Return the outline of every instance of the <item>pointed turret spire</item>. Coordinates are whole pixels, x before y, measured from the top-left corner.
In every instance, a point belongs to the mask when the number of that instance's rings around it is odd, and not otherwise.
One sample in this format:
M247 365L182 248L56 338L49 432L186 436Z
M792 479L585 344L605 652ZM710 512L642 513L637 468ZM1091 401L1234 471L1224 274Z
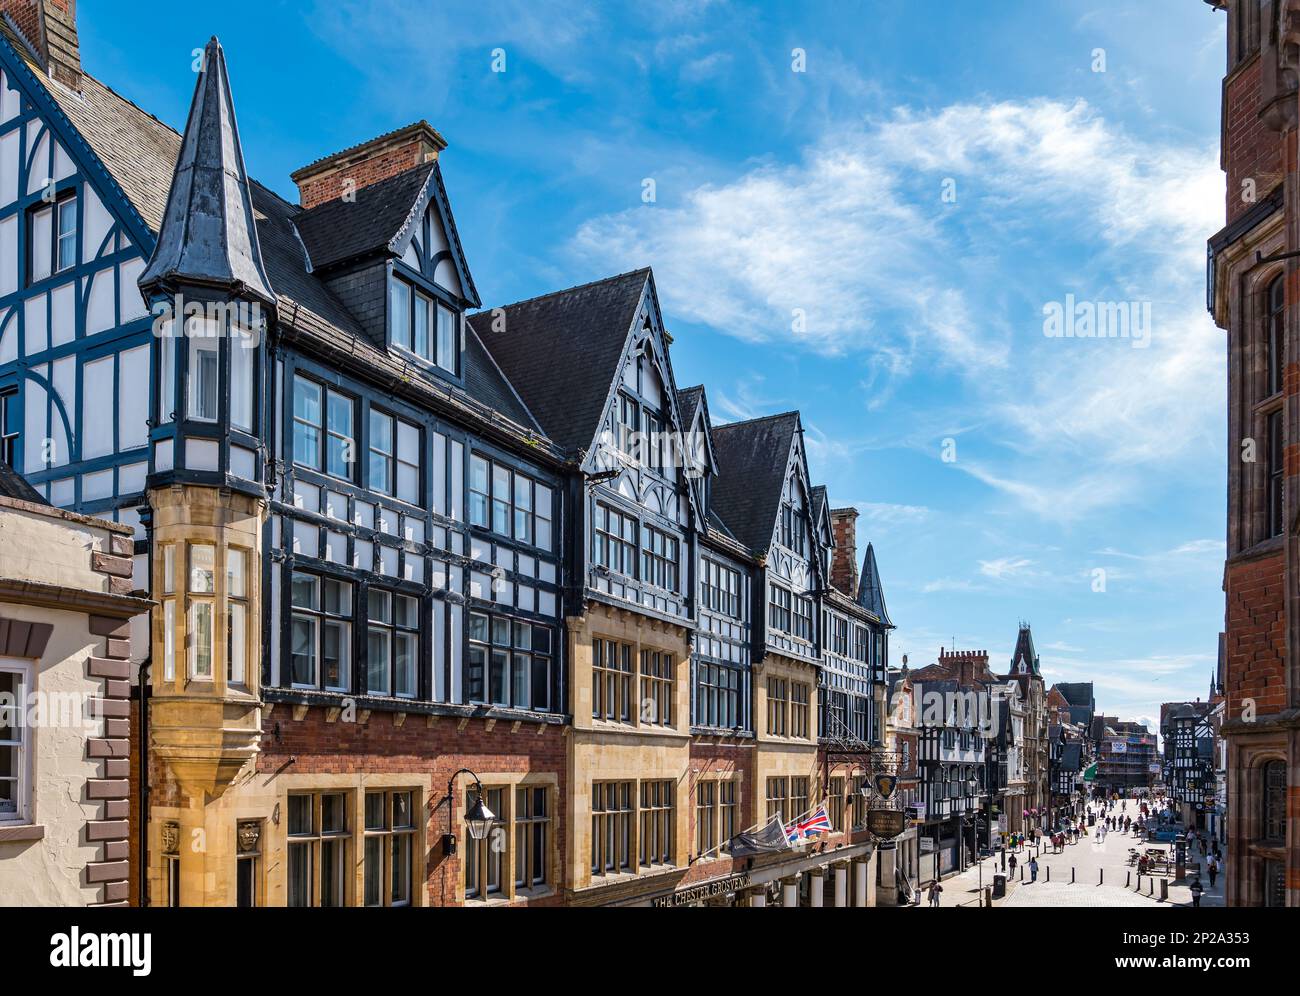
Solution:
M1038 675L1039 671L1039 658L1034 647L1030 625L1026 623L1021 623L1019 628L1017 641L1012 659L1012 674L1028 673Z
M229 290L237 294L251 296L272 307L276 299L262 259L256 229L249 182L242 153L223 50L215 36L207 44L167 202L167 206L154 252L138 283L145 295L165 285L187 283Z
M872 544L868 543L864 558L860 577L857 600L860 605L877 616L885 626L894 627L888 615L883 595L883 588L874 553Z

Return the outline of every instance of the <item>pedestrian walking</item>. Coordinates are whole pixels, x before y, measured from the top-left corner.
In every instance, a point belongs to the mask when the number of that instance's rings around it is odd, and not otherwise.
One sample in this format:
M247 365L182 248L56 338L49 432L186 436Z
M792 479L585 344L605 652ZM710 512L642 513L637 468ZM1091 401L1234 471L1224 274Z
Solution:
M1191 892L1193 903L1193 907L1199 907L1203 891L1203 887L1198 877L1193 879L1189 887Z
M1012 878L1014 876L1017 865L1017 857L1013 854L1009 857L1008 865Z
M928 896L930 907L938 907L940 904L940 898L943 888L936 879L931 885Z
M1218 870L1218 862L1216 857L1212 855L1208 858L1207 867L1211 889L1215 886Z
M1031 877L1031 882L1036 882L1038 871L1038 863L1036 858L1030 858L1029 866Z

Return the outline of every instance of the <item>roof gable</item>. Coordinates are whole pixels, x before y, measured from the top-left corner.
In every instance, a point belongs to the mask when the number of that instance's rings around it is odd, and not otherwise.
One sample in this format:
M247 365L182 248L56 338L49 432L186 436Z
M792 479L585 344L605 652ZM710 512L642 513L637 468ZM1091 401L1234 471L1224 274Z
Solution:
M657 309L650 283L650 269L643 269L477 313L468 319L487 349L545 433L560 446L572 452L592 453L603 417L615 392L633 328L645 308Z
M27 45L13 34L8 24L0 18L0 65L5 69L8 82L31 101L106 208L124 226L131 239L146 255L152 251L179 145L179 135L84 73L80 93L41 71ZM155 174L162 189L156 192L156 220L152 223L109 159L131 162L134 155L139 170ZM100 110L123 105L153 125L138 134L113 127L111 115L100 116ZM157 154L170 146L170 153Z
M435 164L428 163L416 166L386 179L361 188L348 197L338 197L298 213L294 220L315 273L375 252L392 252L392 244L407 229L412 214L417 212L420 201L425 201Z
M295 220L313 271L322 271L373 255L406 259L412 268L433 279L439 265L446 260L456 273L453 281L438 281L439 285L465 300L470 307L482 306L461 243L443 181L440 162L422 163L388 178L358 189L348 198L337 197L298 214ZM438 228L434 240L441 249L425 244L424 223L426 217Z
M762 554L770 548L778 521L781 501L788 473L797 457L795 447L796 437L800 430L800 419L796 411L742 422L719 425L712 428L718 476L712 490L712 506L738 539L756 553Z

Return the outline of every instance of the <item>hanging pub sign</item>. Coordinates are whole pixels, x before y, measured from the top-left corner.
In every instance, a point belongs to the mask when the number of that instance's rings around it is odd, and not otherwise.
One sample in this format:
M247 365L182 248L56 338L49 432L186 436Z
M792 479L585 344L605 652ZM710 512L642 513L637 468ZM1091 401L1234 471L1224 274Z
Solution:
M896 789L898 780L896 775L888 774L876 774L873 779L875 789L881 800L886 801L890 800Z
M906 828L906 821L905 814L902 810L888 809L870 809L866 815L866 828L874 837L885 840L893 839L902 833Z

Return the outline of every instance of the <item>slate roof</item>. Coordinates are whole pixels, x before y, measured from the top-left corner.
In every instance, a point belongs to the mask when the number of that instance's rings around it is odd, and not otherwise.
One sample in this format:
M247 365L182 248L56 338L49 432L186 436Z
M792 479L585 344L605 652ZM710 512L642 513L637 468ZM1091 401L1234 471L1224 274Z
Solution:
M160 287L173 280L229 288L272 304L276 300L263 263L223 50L214 36L205 47L204 56L167 201L164 218L152 256L138 282L142 288Z
M677 390L677 394L683 427L689 428L693 422L704 394L704 385L697 385Z
M46 499L16 471L7 463L0 461L0 496L43 505L48 505Z
M536 438L542 431L479 342L469 335L464 358L465 389L460 389L372 346L342 302L308 270L304 248L293 223L304 211L251 178L249 184L257 233L267 274L275 291L281 329L312 346L323 346L358 363L369 374L399 385L425 403L455 409L464 417L488 421L510 436ZM20 40L0 20L0 32L108 171L104 181L122 191L144 227L156 234L162 224L174 170L181 147L180 134L84 72L80 94L46 75ZM558 457L545 440L538 440L540 452Z
M1092 682L1061 682L1054 686L1071 706L1084 706L1090 708L1094 706L1094 691Z
M895 628L888 614L883 595L883 587L872 544L868 543L860 573L858 597L858 603L878 617L885 626Z
M811 499L811 519L814 524L820 520L828 502L827 488L823 485L816 485L812 487L810 495Z
M319 271L339 263L390 248L391 244L404 229L415 205L437 165L433 162L419 165L380 182L358 189L352 202L337 198L296 214L295 224L307 250L313 270Z
M1039 674L1039 659L1034 648L1031 629L1028 624L1020 624L1017 641L1012 657L1011 668L1013 675L1018 672L1020 661L1026 661L1028 673Z
M1076 741L1068 741L1063 745L1060 763L1061 769L1068 771L1078 771L1082 766L1082 745Z
M794 411L741 422L712 426L713 443L718 466L718 476L713 486L711 505L737 538L750 549L761 555L770 547L779 509L785 474L794 437L799 428L799 414Z
M570 452L588 449L594 442L613 382L619 374L619 362L651 271L645 268L504 306L504 329L493 331L493 308L470 316L470 323L543 430L556 443Z

